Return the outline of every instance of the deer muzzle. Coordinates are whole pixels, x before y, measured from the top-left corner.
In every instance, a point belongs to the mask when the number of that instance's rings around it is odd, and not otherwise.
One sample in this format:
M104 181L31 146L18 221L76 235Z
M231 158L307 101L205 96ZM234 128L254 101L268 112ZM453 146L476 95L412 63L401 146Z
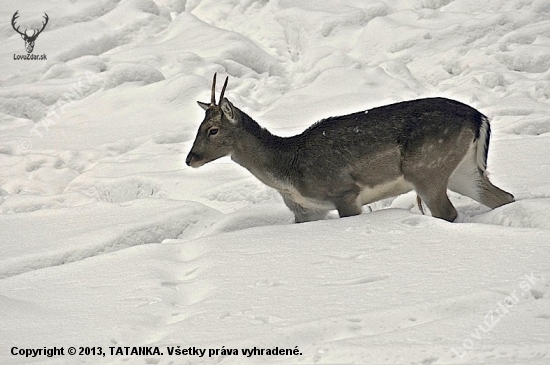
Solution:
M202 162L203 160L200 156L192 152L190 152L187 157L186 160L186 164L194 168L197 168L203 165L204 163Z

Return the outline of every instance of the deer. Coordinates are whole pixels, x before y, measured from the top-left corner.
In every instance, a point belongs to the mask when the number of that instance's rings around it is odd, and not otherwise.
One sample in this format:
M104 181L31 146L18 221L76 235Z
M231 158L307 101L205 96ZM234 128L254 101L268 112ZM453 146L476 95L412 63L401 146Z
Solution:
M229 77L225 79L218 103L215 99L216 77L214 73L210 103L196 102L206 112L185 163L195 169L226 155L248 170L263 183L278 191L287 207L293 212L296 224L324 219L330 210L337 210L340 218L362 214L362 206L415 190L420 209L422 200L434 217L451 222L456 220L458 213L448 197L447 189L468 197L492 209L513 202L514 196L492 184L488 179L487 160L491 130L488 118L477 110L461 102L441 97L425 98L399 102L350 114L322 119L299 134L289 137L282 137L272 134L224 97Z
M14 30L21 35L22 38L25 42L25 47L28 54L32 53L34 48L35 42L37 38L45 28L48 22L49 18L46 12L44 15L45 20L42 24L42 29L38 30L34 28L32 36L27 35L27 29L23 32L19 31L20 27L15 24L16 20L19 16L17 10L13 15L11 23Z

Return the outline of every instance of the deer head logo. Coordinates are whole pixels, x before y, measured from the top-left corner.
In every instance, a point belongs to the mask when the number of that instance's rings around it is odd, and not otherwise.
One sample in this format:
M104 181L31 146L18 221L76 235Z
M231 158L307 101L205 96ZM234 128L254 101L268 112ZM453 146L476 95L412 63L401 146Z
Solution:
M44 15L45 21L43 24L42 29L39 30L33 29L33 33L30 37L27 33L27 29L23 32L19 31L19 26L16 27L15 21L18 17L18 10L13 15L11 23L14 30L21 35L22 38L25 42L25 47L28 54L32 53L34 46L36 40L39 34L43 31L47 24L49 19L47 14Z

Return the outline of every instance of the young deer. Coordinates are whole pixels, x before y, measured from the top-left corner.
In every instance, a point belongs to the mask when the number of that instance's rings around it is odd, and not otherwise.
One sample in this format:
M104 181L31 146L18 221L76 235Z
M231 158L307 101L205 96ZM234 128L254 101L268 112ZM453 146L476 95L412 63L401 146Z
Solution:
M515 201L513 195L494 186L487 177L486 166L490 135L489 119L478 111L464 104L444 98L429 98L397 103L351 114L321 120L298 135L286 138L274 136L223 96L229 79L225 79L218 106L215 100L216 75L214 75L210 104L197 102L207 113L185 162L190 166L197 168L211 161L228 155L236 162L247 169L265 184L279 191L285 203L294 214L296 223L323 219L329 210L337 209L341 218L362 213L362 206L381 199L398 195L414 189L430 210L433 216L453 222L458 215L447 195L447 188L493 208Z

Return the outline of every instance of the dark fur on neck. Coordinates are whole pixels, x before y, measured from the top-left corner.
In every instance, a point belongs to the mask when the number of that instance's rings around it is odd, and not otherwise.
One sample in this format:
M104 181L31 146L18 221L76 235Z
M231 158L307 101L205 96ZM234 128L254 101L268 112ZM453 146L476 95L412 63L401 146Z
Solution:
M272 142L282 139L282 138L274 135L265 128L261 126L249 116L245 113L239 109L240 115L240 119L244 130L253 136L261 140Z

